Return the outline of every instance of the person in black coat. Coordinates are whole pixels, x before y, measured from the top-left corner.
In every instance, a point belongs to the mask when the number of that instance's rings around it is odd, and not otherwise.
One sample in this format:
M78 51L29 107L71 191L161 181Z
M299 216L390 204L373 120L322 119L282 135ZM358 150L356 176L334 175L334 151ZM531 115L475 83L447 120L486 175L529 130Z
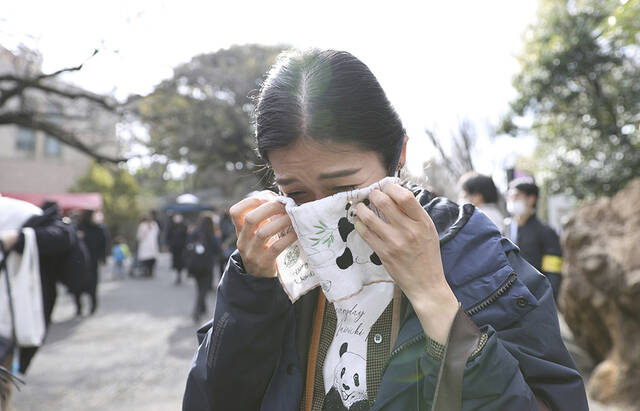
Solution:
M539 189L533 178L526 176L510 181L507 207L513 218L505 229L505 236L514 242L520 249L521 256L548 278L553 289L554 298L557 303L562 281L562 250L559 237L552 227L542 222L537 216L537 205Z
M207 313L206 298L212 279L214 263L220 254L220 243L215 234L215 228L211 216L205 214L200 220L198 227L188 237L185 251L186 257L186 261L189 275L194 277L196 281L196 300L192 316L194 322L198 322L201 316Z
M185 265L183 256L187 238L187 227L184 221L182 214L175 214L172 219L167 232L167 241L172 257L172 267L176 272L176 276L175 283L176 285L181 283L181 273Z
M90 314L94 314L97 308L97 289L99 264L104 264L106 260L107 248L107 236L106 231L99 220L99 214L93 210L85 210L82 215L78 228L80 234L86 246L89 253L89 265L87 282L84 291L91 297L91 305ZM82 310L81 293L76 296L77 315L82 315Z
M78 256L75 252L78 242L74 227L70 224L63 221L57 203L48 201L42 205L43 214L31 217L22 226L34 228L38 248L45 323L48 329L57 297L56 283L60 281L72 289L80 286L83 273L86 268L85 262L82 255ZM20 372L25 373L38 347L23 347L20 351ZM21 232L13 249L20 254L24 248L24 237Z

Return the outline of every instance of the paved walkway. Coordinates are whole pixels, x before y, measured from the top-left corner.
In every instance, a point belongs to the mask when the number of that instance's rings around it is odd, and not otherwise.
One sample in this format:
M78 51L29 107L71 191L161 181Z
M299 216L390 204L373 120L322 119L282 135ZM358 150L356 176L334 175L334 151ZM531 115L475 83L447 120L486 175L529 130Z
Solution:
M13 395L14 411L62 410L66 411L85 410L127 411L132 410L174 411L180 409L186 377L197 342L195 335L196 326L190 317L196 287L191 279L179 286L173 285L173 275L169 270L169 256L164 254L159 260L156 276L152 279L126 279L118 281L110 280L110 268L103 268L99 292L99 309L93 317L75 318L75 306L71 297L67 295L60 296L54 311L53 320L46 343L37 354L26 377L28 385ZM208 307L212 311L214 296L209 296Z

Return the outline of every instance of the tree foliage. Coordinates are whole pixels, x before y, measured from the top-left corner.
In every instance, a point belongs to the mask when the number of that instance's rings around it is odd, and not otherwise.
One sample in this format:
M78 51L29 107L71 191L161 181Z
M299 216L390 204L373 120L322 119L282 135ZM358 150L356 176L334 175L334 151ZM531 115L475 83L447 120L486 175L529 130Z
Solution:
M79 192L99 192L102 196L103 200L105 220L108 229L112 236L120 234L125 236L131 240L134 238L134 234L140 214L138 200L140 192L139 184L133 176L125 170L111 166L106 166L94 163L89 169L86 175L77 181L70 191Z
M166 161L152 161L149 166L140 168L135 172L134 176L140 186L141 190L148 196L163 196L169 194L173 194L177 195L186 191L192 187L190 175L186 175L184 179L178 180L173 178L168 170Z
M517 97L511 102L510 111L502 125L503 131L513 135L523 132L532 132L539 140L538 156L549 173L549 188L554 192L565 191L580 198L614 194L632 178L640 174L640 0L594 0L588 1L542 0L537 22L528 30L523 51L520 56L521 70L514 80ZM533 120L529 127L517 127L523 118Z
M212 184L212 174L225 177L215 182L229 189L241 178L248 176L256 161L254 150L254 135L251 116L254 109L253 97L259 88L265 73L283 48L257 45L243 45L196 56L189 62L175 68L173 76L156 86L153 92L141 100L138 107L141 120L149 127L150 140L146 143L152 152L166 156L170 161L180 163L186 162L195 166L195 188L204 188Z

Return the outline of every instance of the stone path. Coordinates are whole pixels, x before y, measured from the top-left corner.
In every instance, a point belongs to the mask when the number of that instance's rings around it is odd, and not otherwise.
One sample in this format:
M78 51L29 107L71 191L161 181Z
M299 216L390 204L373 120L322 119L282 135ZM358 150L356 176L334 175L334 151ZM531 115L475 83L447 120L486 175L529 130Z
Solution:
M195 294L195 285L190 279L179 286L174 285L167 254L159 259L156 276L152 279L127 279L116 281L110 280L110 268L103 268L99 293L100 297L99 308L93 317L74 318L75 308L71 296L65 295L59 297L53 316L53 322L46 343L37 354L26 377L28 385L13 395L13 408L17 411L63 410L67 411L84 410L126 411L133 410L174 411L180 409L186 377L197 342L195 335L197 327L190 317ZM213 308L214 296L209 296L209 309Z

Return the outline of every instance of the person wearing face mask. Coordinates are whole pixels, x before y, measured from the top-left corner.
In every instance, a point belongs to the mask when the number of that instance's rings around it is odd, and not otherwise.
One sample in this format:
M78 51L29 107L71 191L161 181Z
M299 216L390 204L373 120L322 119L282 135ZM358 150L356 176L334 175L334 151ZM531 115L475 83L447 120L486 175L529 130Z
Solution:
M459 201L459 204L470 203L479 208L493 221L501 232L504 230L504 222L505 216L497 205L498 199L498 191L491 177L473 172L461 176L459 184L462 191L462 195Z
M551 288L545 278L521 258L516 247L502 236L490 219L471 204L458 205L415 185L403 184L394 178L405 163L408 138L398 116L369 67L348 52L328 50L292 51L281 55L262 86L255 109L255 127L258 153L271 168L280 197L268 192L246 198L229 209L239 240L218 286L214 317L198 331L199 344L187 378L182 410L386 410L588 410L584 384L561 338ZM302 252L335 281L324 280L306 293L289 293L289 286L296 287L296 281L284 282L281 274L301 260ZM356 281L346 277L357 268L363 286L358 293L334 298L334 294ZM296 280L307 281L321 274L308 270ZM359 298L352 306L342 303L350 298Z
M558 235L553 229L538 219L536 215L536 209L539 192L539 188L531 177L521 177L511 181L508 195L507 208L512 217L505 230L505 236L511 239L520 249L521 255L533 266L547 276L552 286L555 300L557 300L562 280L562 251Z

